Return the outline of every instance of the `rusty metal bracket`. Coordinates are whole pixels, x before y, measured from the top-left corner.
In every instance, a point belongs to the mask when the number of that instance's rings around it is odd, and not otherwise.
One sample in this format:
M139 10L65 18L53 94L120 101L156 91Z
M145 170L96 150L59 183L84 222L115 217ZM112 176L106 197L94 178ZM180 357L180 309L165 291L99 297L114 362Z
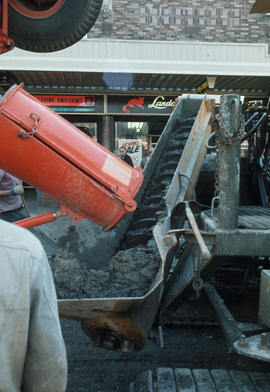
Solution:
M200 248L203 259L207 260L211 260L212 257L205 243L193 213L199 213L201 209L199 204L194 201L188 202L190 201L185 201L178 203L173 212L171 217L172 227L179 219L183 225L185 219L187 218L192 229L193 234L195 237ZM172 230L170 233L174 231Z
M194 230L182 228L184 229L175 229L169 230L168 234L175 234L177 238L178 237L182 235L184 236L186 241L192 244L197 244L197 241L194 235L194 232L192 231ZM211 246L216 244L216 233L214 232L209 232L201 230L200 229L201 234L203 237L205 244Z
M33 134L38 131L38 128L37 127L40 121L40 116L36 113L31 113L30 116L34 121L34 126L32 128L32 134Z

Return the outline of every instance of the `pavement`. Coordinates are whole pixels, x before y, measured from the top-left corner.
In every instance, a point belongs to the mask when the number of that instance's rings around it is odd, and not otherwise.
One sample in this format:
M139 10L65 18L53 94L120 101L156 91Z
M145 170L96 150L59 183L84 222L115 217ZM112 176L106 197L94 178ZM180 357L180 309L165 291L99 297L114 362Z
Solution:
M68 387L66 392L128 392L130 384L145 371L150 370L154 372L161 368L217 369L269 372L270 368L269 363L254 360L240 356L229 349L219 327L215 326L205 326L165 327L163 331L164 348L161 347L158 330L154 327L152 339L148 339L146 346L138 353L123 353L106 350L94 347L91 342L81 329L79 321L62 319L61 321L64 339L66 343L69 367ZM158 392L168 392L172 389L165 389Z

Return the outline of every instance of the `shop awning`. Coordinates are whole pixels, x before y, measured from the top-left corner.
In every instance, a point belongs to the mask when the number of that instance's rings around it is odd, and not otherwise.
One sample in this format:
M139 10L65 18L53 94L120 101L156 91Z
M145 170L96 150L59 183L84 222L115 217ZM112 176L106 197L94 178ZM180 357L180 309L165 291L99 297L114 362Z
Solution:
M268 97L270 89L270 58L268 54L268 44L219 43L158 41L139 41L95 39L86 39L62 51L51 53L32 53L17 49L1 56L0 61L1 66L0 85L3 92L10 85L14 83L24 83L26 89L33 93L75 93L82 94L86 93L105 94L148 94L179 95L183 93L205 92L207 88L207 77L214 77L216 81L208 93L218 94L235 93L246 96L255 97Z

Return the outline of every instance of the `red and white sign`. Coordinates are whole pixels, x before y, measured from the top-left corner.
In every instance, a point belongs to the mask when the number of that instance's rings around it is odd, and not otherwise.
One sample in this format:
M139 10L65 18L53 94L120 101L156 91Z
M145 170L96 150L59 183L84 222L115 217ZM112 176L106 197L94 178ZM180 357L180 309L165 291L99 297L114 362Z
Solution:
M95 96L90 96L70 95L34 95L35 99L36 98L40 101L48 106L57 107L57 106L70 107L76 107L80 106L87 107L92 107L96 105L95 98Z
M140 139L119 139L118 142L118 147L119 149L122 145L123 146L127 149L127 153L132 159L134 167L139 167L142 159L142 140Z

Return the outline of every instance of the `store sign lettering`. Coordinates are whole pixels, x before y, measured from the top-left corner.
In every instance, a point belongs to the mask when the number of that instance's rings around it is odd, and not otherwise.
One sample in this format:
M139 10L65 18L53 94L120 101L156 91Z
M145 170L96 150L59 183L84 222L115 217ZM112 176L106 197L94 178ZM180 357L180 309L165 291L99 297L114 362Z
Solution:
M170 101L165 101L165 97L161 96L157 96L152 103L147 106L150 108L152 108L162 110L167 108L168 107L173 107L174 103L174 100L171 99Z
M107 113L114 114L118 114L118 113L130 115L161 115L161 116L168 115L172 112L174 105L176 97L167 95L153 95L136 96L114 95L107 95Z
M95 100L95 96L84 96L64 95L34 95L38 100L45 104L49 106L55 107L59 106L66 107L95 107L96 103Z
M127 149L127 153L132 153L130 154L135 153L136 153L140 151L140 150L139 146L129 146Z

